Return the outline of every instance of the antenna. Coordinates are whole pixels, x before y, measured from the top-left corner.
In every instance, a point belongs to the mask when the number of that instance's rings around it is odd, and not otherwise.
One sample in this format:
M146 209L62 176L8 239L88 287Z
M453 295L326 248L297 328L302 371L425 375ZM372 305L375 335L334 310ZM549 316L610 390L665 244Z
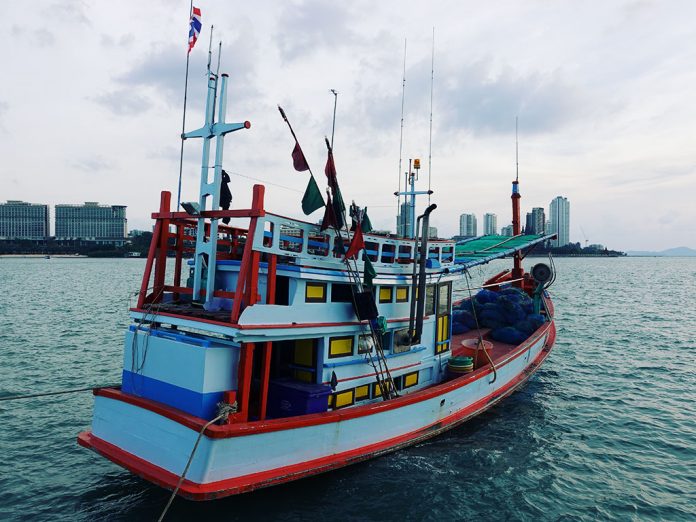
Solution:
M218 52L217 67L216 72L216 76L220 75L219 74L221 58L221 49L222 43L223 42L219 41Z
M336 114L337 98L338 92L334 89L330 89L330 91L334 96L334 106L333 115L332 130L331 147L333 151L334 143L334 134L335 130Z
M404 123L404 113L405 91L405 86L406 80L405 76L406 72L406 61L407 39L404 39L404 51L403 66L402 89L401 119L399 155L398 178L397 188L400 188L402 164L403 133ZM397 194L397 217L401 211L400 206L400 195ZM403 222L403 215L402 220Z
M518 181L519 171L518 147L518 116L516 116L516 178L516 182Z
M212 73L211 72L212 47L213 32L214 26L215 25L211 25L208 56L207 69L208 74Z
M434 75L434 57L435 35L435 28L433 25L432 42L431 71L431 82L430 105L430 118L429 141L428 171L428 206L431 202L431 171L432 149L432 134L433 112L433 97Z

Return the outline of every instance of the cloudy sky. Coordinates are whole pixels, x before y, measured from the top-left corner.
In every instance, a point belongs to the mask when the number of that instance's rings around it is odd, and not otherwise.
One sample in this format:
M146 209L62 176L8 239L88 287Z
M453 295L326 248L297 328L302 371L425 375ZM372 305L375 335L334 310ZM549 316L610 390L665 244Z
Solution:
M368 207L375 226L394 230L397 185L404 39L407 47L403 159L422 157L421 188L427 188L428 133L432 31L435 26L435 68L432 161L432 186L438 209L431 219L443 237L457 233L459 213L474 213L495 212L500 226L510 223L510 183L515 173L515 117L519 115L520 173L523 213L562 194L571 201L571 241L599 243L622 250L696 246L696 2L690 1L412 1L254 1L197 0L205 26L190 59L188 130L201 126L210 23L214 24L214 42L223 41L221 71L229 73L228 121L251 120L253 128L226 136L224 168L232 174L233 207L248 207L254 177L267 182L266 207L273 212L301 217L300 201L308 175L293 171L290 156L293 142L275 106L284 106L319 182L324 185L325 135L330 135L334 88L339 92L335 144L337 169L344 196ZM53 204L91 201L128 205L129 228L148 229L162 189L171 190L176 200L189 3L173 1L6 2L0 106L0 198ZM200 167L200 141L186 142L182 200L196 200Z

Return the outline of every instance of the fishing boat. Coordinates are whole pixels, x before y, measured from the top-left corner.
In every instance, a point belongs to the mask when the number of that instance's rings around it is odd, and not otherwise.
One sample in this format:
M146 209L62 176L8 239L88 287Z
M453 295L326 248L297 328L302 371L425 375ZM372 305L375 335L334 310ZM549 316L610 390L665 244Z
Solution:
M554 236L520 234L520 196L518 179L512 183L513 237L491 235L458 241L428 238L431 205L416 218L414 175L409 176L407 232L399 237L372 232L365 210L351 205L350 220L343 211L331 146L328 150L327 174L331 191L319 202L325 216L320 225L274 213L264 205L265 186L255 184L247 207L220 209L224 193L223 149L225 134L251 128L249 122L226 123L227 75L209 74L205 124L182 137L203 139L199 200L171 210L171 193L162 192L138 300L130 311L131 323L124 335L122 386L95 389L92 429L79 434L77 442L143 478L189 499L208 500L284 483L376 457L434 437L487 410L524 385L550 354L556 335L552 302L547 290L554 277L552 264L537 264L527 273L521 263L528 250ZM502 258L512 259L512 267L478 286L472 281L471 268ZM453 284L465 289L464 299L453 300ZM293 159L302 163L297 140ZM216 154L210 165L210 148L214 140Z

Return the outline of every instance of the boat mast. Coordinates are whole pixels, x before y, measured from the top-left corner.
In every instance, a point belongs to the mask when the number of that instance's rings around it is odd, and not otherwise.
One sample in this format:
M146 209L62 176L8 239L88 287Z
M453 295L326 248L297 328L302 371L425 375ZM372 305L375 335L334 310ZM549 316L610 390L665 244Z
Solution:
M208 202L210 202L210 210L218 210L220 206L220 198L224 144L224 137L227 133L242 129L251 128L248 121L241 123L225 123L228 74L213 73L210 68L211 59L212 31L211 26L211 42L207 69L208 77L208 90L206 102L205 122L202 128L182 134L182 139L195 138L203 138L199 199L198 203L181 203L188 214L197 217L197 227L193 292L193 301L201 301L202 291L205 290L205 302L209 303L213 299L215 280L219 218L210 218L209 240L206 240L206 219L203 213L209 209ZM213 138L215 138L215 158L213 167L213 180L209 181L210 146ZM221 78L218 102L218 82ZM217 107L217 122L214 116Z
M519 170L518 147L518 117L516 117L516 177L512 184L512 193L511 197L512 201L512 214L513 236L517 236L521 234L520 219L520 203L521 195L519 192ZM521 255L518 251L514 256L514 263L512 273L512 280L520 279L523 275L523 270L521 264ZM523 286L521 281L518 281L514 285L519 287Z

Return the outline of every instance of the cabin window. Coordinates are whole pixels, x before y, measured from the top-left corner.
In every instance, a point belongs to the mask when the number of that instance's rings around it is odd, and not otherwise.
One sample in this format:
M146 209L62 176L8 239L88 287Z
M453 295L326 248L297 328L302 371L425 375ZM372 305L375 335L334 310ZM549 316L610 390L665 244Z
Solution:
M418 384L418 382L419 372L417 371L415 372L403 375L403 387L404 389L409 388Z
M428 259L434 259L439 261L439 253L440 249L439 246L430 246L429 249L428 255Z
M437 311L438 315L442 314L446 314L450 312L451 292L451 287L449 283L444 283L439 286L438 299L438 307Z
M298 253L302 252L302 247L304 235L304 230L298 227L294 227L286 224L280 224L280 235L279 248L280 250Z
M393 381L396 389L397 391L401 391L403 388L403 380L402 376L397 376L399 377L393 377Z
M395 353L401 353L410 350L411 345L410 342L411 340L409 334L408 328L401 328L393 332L393 341L394 347L392 351Z
M320 234L318 235L313 235L309 236L308 241L308 245L307 250L308 254L323 257L328 256L329 252L330 239L328 235L324 234Z
M396 289L396 301L397 303L401 303L408 302L409 300L409 287L407 286L397 286Z
M389 286L380 286L379 291L379 303L391 303L393 299L393 287Z
M319 282L307 282L305 289L305 299L307 303L325 303L327 300L327 283Z
M376 262L378 259L379 247L379 243L375 242L365 241L365 247L363 255L363 261L367 258L371 261Z
M374 346L374 341L371 335L359 335L358 340L358 354L372 353Z
M393 263L395 260L395 245L387 244L383 244L382 246L381 263Z
M352 285L347 284L343 284L333 283L331 287L331 302L338 302L353 303L353 294Z
M442 246L441 261L443 263L449 263L453 262L453 253L454 249L453 246L449 245L449 246Z
M425 306L424 313L427 315L433 315L435 311L435 285L426 285Z
M370 384L364 384L366 385L359 386L355 388L355 402L365 400L370 398Z
M348 239L342 239L336 235L334 238L334 243L332 251L332 255L337 258L343 258L345 253L348 249L349 241Z
M330 401L331 407L334 409L338 409L349 406L353 405L355 402L355 389L346 390L332 394Z
M329 358L334 358L352 356L353 352L354 336L343 336L341 337L334 337L330 338L329 347Z
M410 263L412 259L412 245L400 245L398 251L398 263Z
M264 226L263 247L271 248L273 244L273 238L274 224L269 221L265 221Z
M372 396L373 398L377 398L382 396L382 388L378 382L376 382L371 385L372 391ZM382 380L381 385L385 387L385 389L391 388L391 384L390 382L386 380Z
M318 339L301 339L294 342L292 362L293 376L296 380L309 383L313 383L315 379L317 359L317 353Z

